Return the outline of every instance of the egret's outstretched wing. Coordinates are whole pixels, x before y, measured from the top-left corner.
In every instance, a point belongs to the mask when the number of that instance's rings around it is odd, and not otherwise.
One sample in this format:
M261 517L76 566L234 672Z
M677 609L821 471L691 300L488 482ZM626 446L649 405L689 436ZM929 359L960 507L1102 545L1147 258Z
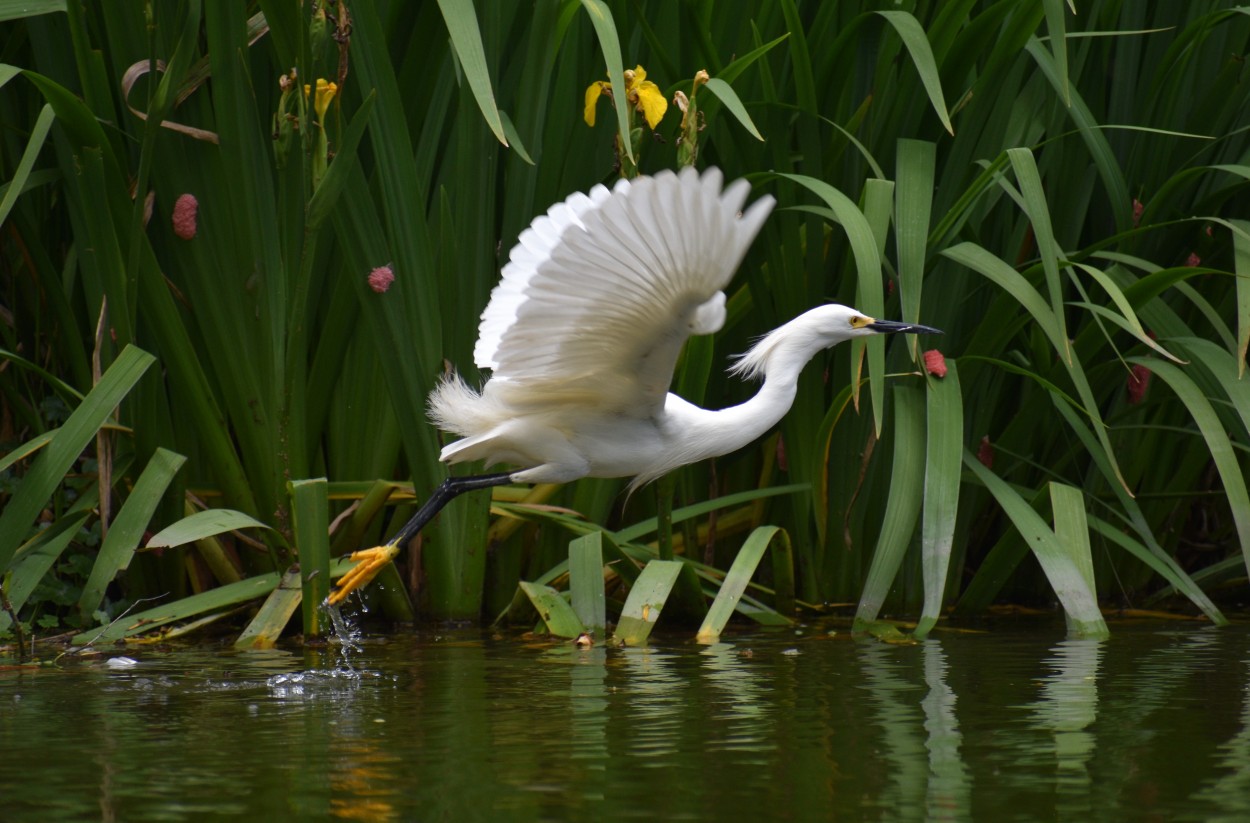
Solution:
M515 408L574 402L618 414L646 417L662 406L680 349L688 335L715 332L724 323L724 289L773 205L772 197L762 197L741 215L750 185L741 179L722 191L722 174L715 168L700 174L689 168L617 183L611 191L599 185L587 195L576 194L538 218L521 235L482 316L474 359L479 367L494 369L487 391Z

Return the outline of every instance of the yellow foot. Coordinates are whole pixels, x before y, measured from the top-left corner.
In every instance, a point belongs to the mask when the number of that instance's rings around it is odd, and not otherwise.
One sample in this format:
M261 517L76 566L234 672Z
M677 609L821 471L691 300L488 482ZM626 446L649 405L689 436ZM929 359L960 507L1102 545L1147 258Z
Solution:
M354 552L348 558L356 564L336 582L336 586L329 596L328 601L330 605L338 605L352 592L365 586L373 580L379 572L399 554L399 547L393 543Z

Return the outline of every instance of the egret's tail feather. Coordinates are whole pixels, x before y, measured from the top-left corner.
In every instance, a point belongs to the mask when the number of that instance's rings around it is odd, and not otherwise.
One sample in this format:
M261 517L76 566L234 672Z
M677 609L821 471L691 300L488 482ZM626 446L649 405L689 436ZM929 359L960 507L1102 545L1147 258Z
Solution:
M428 397L428 414L430 419L440 429L466 438L488 431L499 422L499 416L492 403L477 390L471 386L458 374L453 372L442 378Z

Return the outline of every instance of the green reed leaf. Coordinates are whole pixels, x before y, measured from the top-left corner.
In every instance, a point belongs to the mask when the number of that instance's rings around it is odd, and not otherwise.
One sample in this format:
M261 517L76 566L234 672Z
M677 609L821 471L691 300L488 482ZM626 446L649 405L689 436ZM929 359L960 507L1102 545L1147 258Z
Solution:
M1071 106L1071 94L1068 69L1066 24L1064 6L1064 0L1043 0L1046 18L1049 44L1051 48L1051 54L1056 68L1057 82L1065 106Z
M1067 347L1058 321L1052 309L1038 291L1019 273L996 256L974 243L965 242L941 251L942 255L985 276L1019 301L1045 333L1057 352L1063 353Z
M1205 593L1184 571L1176 560L1162 548L1154 534L1139 504L1117 480L1115 473L1104 451L1091 430L1087 427L1067 400L1052 391L1053 405L1079 440L1103 476L1107 480L1123 511L1123 516L1131 529L1137 533L1140 543L1129 538L1131 544L1115 541L1162 575L1182 592L1217 625L1225 625L1228 621ZM1144 546L1150 560L1143 558L1134 550L1134 546ZM1092 527L1096 528L1099 521L1091 518Z
M1133 357L1128 361L1145 366L1166 382L1186 406L1202 434L1223 483L1247 568L1250 572L1250 493L1247 489L1246 480L1231 442L1210 401L1184 371L1170 363L1152 358Z
M878 248L878 240L863 212L848 197L826 182L806 175L779 173L778 176L798 183L821 198L828 208L827 219L841 226L847 235L856 263L861 304L858 309L873 317L881 317L884 312L884 296L881 272L881 258ZM881 431L883 414L884 364L884 340L880 335L866 339L869 367L869 381L874 423L877 431Z
M732 83L748 68L775 47L789 37L789 33L785 33L768 42L753 49L737 57L728 64L716 76L727 83Z
M925 438L925 406L918 386L897 382L894 386L894 438L889 490L882 526L856 612L854 625L858 631L876 620L909 546L924 498L926 453Z
M898 34L907 50L918 73L935 112L948 133L953 135L954 131L945 102L938 69L928 40L923 28L913 15L904 11L877 11L876 13L887 20Z
M44 578L70 542L77 536L91 514L83 511L76 514L61 518L41 531L20 549L7 575L0 583L15 613L20 612L34 590ZM8 611L0 610L0 632L7 630L13 623Z
M1134 328L1132 322L1121 314L1107 307L1082 301L1071 301L1069 305L1082 308L1097 316L1110 322L1132 335L1142 344L1150 348L1162 356L1183 366L1186 362L1172 354L1151 338L1140 327Z
M707 89L723 102L727 108L748 132L758 140L763 141L764 137L760 133L746 110L737 94L729 84L720 78L710 78L705 85Z
M66 11L66 0L0 0L0 21L12 20Z
M41 452L0 515L0 570L7 569L20 543L24 540L36 518L69 469L111 414L155 360L153 356L133 346L127 346L61 427L52 440Z
M4 223L17 199L22 193L32 171L36 159L42 148L55 117L53 109L48 103L42 108L28 139L20 161L12 177L7 183L7 188L0 200L0 224Z
M509 145L496 103L473 0L437 0L450 35L453 48L468 81L470 88L487 123L497 139L505 146Z
M1122 320L1119 325L1129 331L1138 341L1174 362L1181 363L1179 359L1170 353L1147 334L1136 314L1130 301L1125 294L1105 272L1083 263L1076 263L1074 268L1087 274L1092 278L1106 291L1121 314Z
M603 637L607 622L604 582L603 531L595 531L569 542L569 588L573 610L584 628L598 637Z
M935 143L916 140L900 140L897 145L896 162L897 190L895 198L895 235L898 264L899 289L903 322L919 323L927 243L931 219L936 153ZM910 349L914 356L918 343L914 336L909 336Z
M321 609L329 594L331 581L330 572L327 484L325 478L289 481L288 488L291 501L292 524L301 575L303 627L305 638L319 637L327 631Z
M656 623L681 570L682 565L680 561L657 560L648 562L631 588L613 636L613 642L628 646L635 646L645 643Z
M1036 38L1031 38L1026 48L1053 87L1059 92L1069 107L1069 114L1076 126L1092 158L1104 186L1109 209L1114 219L1118 231L1127 231L1131 226L1131 199L1125 177L1108 140L1081 95L1073 91L1057 65L1053 55L1045 50Z
M282 582L283 573L274 572L252 577L192 595L142 611L121 615L106 627L86 631L74 636L70 642L78 646L112 642L156 631L168 632L170 624L202 618L206 615L217 614L250 601L269 596ZM339 558L332 563L330 573L332 579L340 577L353 567L354 563L345 558Z
M1237 322L1237 346L1234 354L1238 367L1237 373L1240 380L1245 375L1247 352L1250 347L1250 236L1250 221L1234 220L1233 224L1241 229L1241 233L1233 232L1234 254L1234 269L1236 274Z
M943 358L947 369L944 377L929 376L926 381L924 497L921 530L921 558L924 587L924 604L914 635L919 639L924 638L936 623L941 611L947 580L958 512L964 429L964 411L957 365L954 359Z
M1227 395L1244 428L1242 434L1250 440L1250 381L1245 380L1238 372L1237 363L1227 350L1206 339L1191 337L1174 338L1173 342L1190 356L1195 364L1209 371Z
M1075 386L1084 412L1090 417L1099 440L1120 484L1125 484L1090 385L1081 362L1070 355L1070 348L1061 323L1042 297L1025 278L1000 259L974 244L965 242L943 251L943 255L982 274L1005 290L1025 307L1045 333L1066 367L1069 375Z
M532 604L550 633L558 637L575 638L586 631L575 611L558 591L548 586L521 581L519 585Z
M1183 594L1207 615L1215 626L1229 625L1229 621L1202 590L1196 580L1189 575L1170 557L1162 556L1131 536L1124 533L1123 529L1107 521L1091 515L1086 512L1089 528L1105 540L1122 548L1138 560L1152 569L1170 584L1168 588L1171 592ZM1244 566L1237 557L1238 565Z
M234 643L235 649L270 649L275 647L282 633L304 600L300 566L296 566L285 572L276 587L269 593L261 607Z
M1096 587L1088 524L1083 496L1079 489L1062 483L1052 482L1048 484L1056 539L1059 546L1069 557L1081 575L1088 590L1096 596Z
M738 605L766 550L771 546L774 550L774 569L779 561L785 569L787 559L790 563L788 600L793 604L793 554L787 532L775 526L762 526L755 529L740 548L696 636L699 643L713 643L717 641ZM786 609L779 606L778 612L786 613ZM787 598L779 593L779 601Z
M1053 532L1032 507L1009 485L978 461L975 455L965 450L964 463L991 493L1007 515L1039 562L1052 588L1069 618L1069 628L1075 635L1092 637L1105 636L1109 634L1094 593L1089 587L1081 570Z
M109 527L78 601L79 613L89 619L102 602L106 587L119 573L127 568L142 539L143 534L175 475L186 461L186 457L159 447L143 470L118 514Z
M613 89L619 91L612 96L613 105L617 115L619 137L626 154L631 162L636 163L630 136L630 118L625 94L619 92L625 88L624 69L619 39L614 19L608 6L603 0L581 0L581 4L590 18L603 54L607 70L608 80Z
M268 529L272 528L242 512L226 509L208 509L188 516L165 528L149 539L145 547L149 549L171 547L193 542L197 540L244 528L259 528Z
M533 166L535 162L526 150L524 145L514 123L506 111L500 110L499 114L505 136L507 140L506 144L527 164Z
M1061 357L1070 364L1073 358L1068 341L1063 309L1063 293L1059 270L1059 260L1064 256L1055 239L1048 206L1035 159L1031 151L1023 148L1008 149L1007 154L1020 187L1020 192L1034 231L1034 235L1040 252L1050 297L1050 304L1058 336L1062 343L1056 347Z

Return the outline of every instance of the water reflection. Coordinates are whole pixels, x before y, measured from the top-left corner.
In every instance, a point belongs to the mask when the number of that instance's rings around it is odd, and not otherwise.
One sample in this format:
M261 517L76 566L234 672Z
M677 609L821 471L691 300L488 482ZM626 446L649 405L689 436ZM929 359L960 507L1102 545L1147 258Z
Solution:
M643 647L616 650L614 656L621 675L617 688L623 692L629 710L626 723L632 731L626 756L630 758L633 766L645 768L662 768L678 750L682 738L681 729L684 718L684 702L689 685L675 670L670 661L673 655L656 649Z
M874 710L872 715L880 729L878 737L890 781L889 788L875 799L897 819L919 819L924 808L927 786L928 760L925 748L923 714L921 707L923 680L917 679L915 649L905 649L874 642L858 643L859 661L863 675L859 688L865 691Z
M902 649L873 642L859 643L859 657L864 677L860 687L866 690L874 707L873 717L882 730L881 740L890 776L890 787L879 800L896 819L967 820L970 814L970 793L967 771L961 757L962 736L956 711L957 697L947 681L948 663L940 640L930 638L917 648Z
M575 649L571 654L570 679L569 689L571 720L571 758L585 760L592 771L601 772L605 769L609 755L607 728L608 720L607 649L601 646Z
M729 643L719 642L702 647L699 652L704 661L702 681L708 687L702 691L705 698L721 707L719 711L720 721L715 728L715 737L708 741L708 748L745 752L765 753L775 750L779 744L772 733L774 728L769 719L771 704L768 697L768 684L758 673L744 662L743 650ZM764 758L753 758L745 761L762 765L768 761Z
M1045 663L1053 670L1043 678L1039 696L1031 711L1035 726L1050 733L1051 743L1046 770L1042 774L1053 773L1057 795L1056 808L1060 815L1074 819L1087 819L1091 812L1091 778L1088 766L1095 753L1096 740L1090 728L1097 716L1098 698L1097 675L1105 641L1096 639L1067 639L1058 643Z
M1196 793L1195 798L1202 805L1211 807L1215 811L1210 820L1242 821L1250 819L1250 658L1244 662L1247 668L1242 683L1243 696L1239 730L1230 738L1218 746L1218 754L1212 775Z
M102 659L55 669L0 671L0 792L3 820L194 820L224 817L374 820L699 819L703 818L952 820L991 819L1250 819L1250 629L1121 631L1107 641L1061 640L1059 634L945 633L914 647L898 647L821 632L756 634L708 646L659 640L652 648L621 650L466 633L400 637L364 643L346 667L336 652L127 649L138 664L110 669Z
M947 682L948 664L939 639L929 638L922 646L924 678L928 691L922 702L929 766L925 806L928 819L944 821L968 819L970 807L970 787L968 774L961 753L962 738L956 713L957 697Z

